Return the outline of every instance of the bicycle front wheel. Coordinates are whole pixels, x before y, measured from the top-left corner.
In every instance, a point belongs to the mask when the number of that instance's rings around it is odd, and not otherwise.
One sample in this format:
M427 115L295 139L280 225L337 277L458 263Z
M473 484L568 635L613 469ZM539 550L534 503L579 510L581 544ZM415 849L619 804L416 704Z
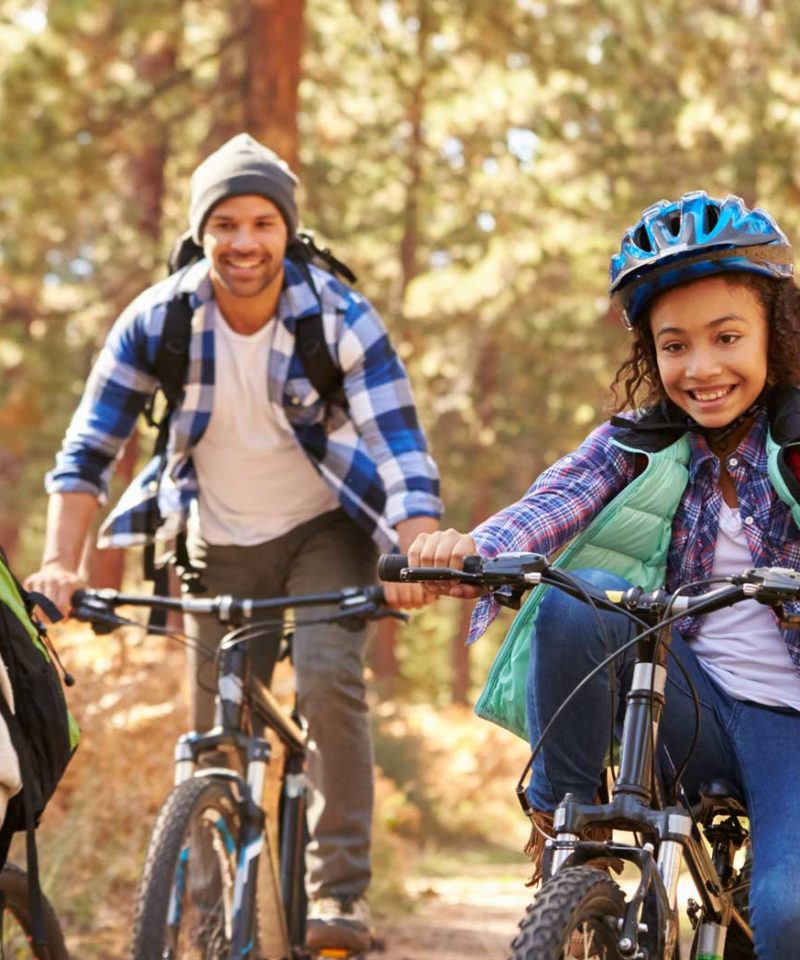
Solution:
M240 825L235 798L227 782L197 777L175 787L163 806L152 835L138 891L135 910L132 955L134 960L153 960L158 957L174 960L222 960L228 957L232 934L233 896Z
M32 940L33 934L28 892L28 879L24 871L8 863L0 872L0 895L3 899L2 920L2 933L0 955L7 960L23 960L27 958L58 960L67 960L68 956L59 922L50 902L42 894L42 912L48 953L38 952L33 946Z
M617 960L620 956L616 944L619 933L618 921L623 917L625 904L623 893L616 883L604 872L590 867L565 868L544 884L519 925L520 931L511 944L511 960Z

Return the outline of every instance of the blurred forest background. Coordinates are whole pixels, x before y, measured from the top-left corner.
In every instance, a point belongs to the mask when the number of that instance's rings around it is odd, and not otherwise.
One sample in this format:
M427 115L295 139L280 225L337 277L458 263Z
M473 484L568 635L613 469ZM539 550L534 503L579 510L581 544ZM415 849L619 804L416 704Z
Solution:
M624 347L624 333L606 313L607 262L622 232L648 203L698 187L720 196L732 191L768 207L793 236L800 220L800 6L773 0L665 0L655 5L623 0L131 0L0 0L0 513L0 539L22 573L33 569L40 555L45 506L42 485L99 343L123 305L165 271L166 252L186 224L188 176L201 157L244 128L282 154L300 175L302 222L356 270L360 288L382 312L411 374L422 416L443 475L448 524L464 530L520 494L544 465L573 446L606 411L608 384ZM484 673L485 653L471 670L462 646L467 608L442 606L394 638L386 633L375 647L375 669L428 697L465 702ZM119 490L153 441L146 430L129 445L118 472ZM93 580L99 585L120 582L122 556L94 557ZM130 576L138 576L139 558L127 559Z
M784 0L660 0L307 0L0 0L0 539L22 575L34 568L40 556L45 507L42 485L103 335L125 303L165 271L166 253L187 222L188 175L201 158L237 131L246 130L281 153L301 178L301 221L359 274L359 287L381 311L411 375L424 424L443 475L447 524L466 529L518 495L547 463L573 446L607 412L607 388L625 345L624 333L607 314L607 263L624 229L652 201L700 188L720 197L732 191L767 207L796 241L800 224L800 5ZM405 700L440 705L472 701L496 646L498 633L468 657L462 644L468 607L442 604L374 644L372 669L388 690ZM111 554L91 558L94 583L136 582L140 561ZM144 428L119 463L118 490L150 449L152 439Z

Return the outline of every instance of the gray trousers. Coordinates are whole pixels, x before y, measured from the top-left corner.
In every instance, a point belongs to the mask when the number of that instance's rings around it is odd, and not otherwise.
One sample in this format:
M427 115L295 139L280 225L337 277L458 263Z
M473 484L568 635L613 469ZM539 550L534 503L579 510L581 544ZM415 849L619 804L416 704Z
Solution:
M300 710L308 724L309 746L308 770L310 785L308 814L311 837L306 859L309 896L361 896L370 881L370 839L373 803L373 757L363 674L366 631L352 632L334 624L303 627L299 623L294 636L293 651ZM212 545L194 540L189 546L193 562L204 570L203 579L211 595L227 594L257 598L323 592L376 582L376 549L372 541L340 508L303 524L274 540L248 547ZM213 724L213 673L205 655L190 650L189 663L194 728L203 732ZM207 650L215 649L225 630L212 618L188 618L187 631ZM329 609L317 607L296 613L298 621ZM253 671L259 674L258 645L251 646Z

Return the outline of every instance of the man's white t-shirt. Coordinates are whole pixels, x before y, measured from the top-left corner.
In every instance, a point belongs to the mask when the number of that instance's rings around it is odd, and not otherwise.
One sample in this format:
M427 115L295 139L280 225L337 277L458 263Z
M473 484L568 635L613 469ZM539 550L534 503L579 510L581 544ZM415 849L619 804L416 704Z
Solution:
M253 335L238 334L230 328L213 300L206 308L214 311L215 375L211 421L192 454L198 479L199 499L190 524L210 544L249 546L273 539L339 505L338 498L316 470L292 434L287 422L283 427L268 397L267 380L268 363L276 326L275 317Z
M705 669L720 686L735 699L750 701L770 706L800 708L800 680L770 608L753 600L746 600L735 605L706 615L696 636L691 639L691 647ZM722 577L742 572L753 565L739 510L731 508L722 500L718 535L711 575Z

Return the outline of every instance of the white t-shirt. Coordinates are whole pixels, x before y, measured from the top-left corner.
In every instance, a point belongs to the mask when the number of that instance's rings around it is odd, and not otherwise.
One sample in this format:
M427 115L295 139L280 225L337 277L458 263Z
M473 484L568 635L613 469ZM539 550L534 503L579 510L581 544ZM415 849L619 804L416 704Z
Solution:
M212 544L252 545L270 540L339 505L337 497L315 469L293 435L287 421L279 422L282 413L269 402L267 383L268 362L275 331L275 317L251 336L233 332L213 301L206 308L214 311L215 375L212 412L209 425L192 453L200 490L196 509L191 522L202 538Z
M724 691L736 699L751 701L769 706L790 707L800 710L800 680L770 608L753 600L746 600L735 605L706 615L696 636L691 639L691 647L705 669ZM722 500L719 529L712 569L712 576L728 576L742 571L753 565L739 510L731 508Z

